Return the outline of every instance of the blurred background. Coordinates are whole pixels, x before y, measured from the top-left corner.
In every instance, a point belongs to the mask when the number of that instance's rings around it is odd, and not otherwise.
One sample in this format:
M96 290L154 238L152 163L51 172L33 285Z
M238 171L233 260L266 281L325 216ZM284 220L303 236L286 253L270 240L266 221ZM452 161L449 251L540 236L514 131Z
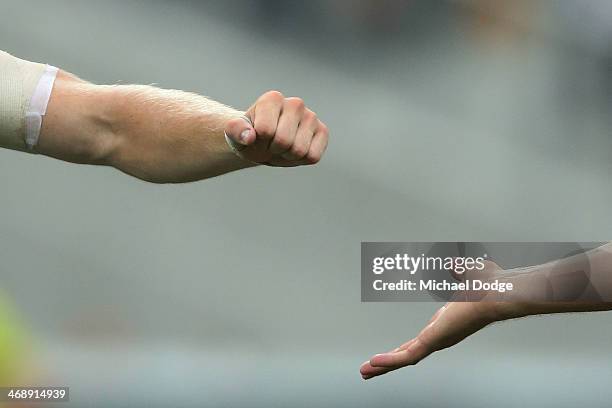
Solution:
M435 303L360 303L360 241L598 241L611 239L612 167L612 3L606 0L513 1L343 0L282 1L0 1L0 48L21 58L53 64L96 83L143 83L198 92L237 107L247 108L260 94L272 88L303 97L332 129L328 155L318 167L283 170L258 168L195 184L171 186L149 185L106 168L79 166L8 151L0 151L1 212L0 217L0 337L6 384L70 385L72 407L366 407L540 407L611 406L612 316L606 313L539 318L496 325L414 367L363 383L358 366L374 353L390 349L415 335L440 305Z

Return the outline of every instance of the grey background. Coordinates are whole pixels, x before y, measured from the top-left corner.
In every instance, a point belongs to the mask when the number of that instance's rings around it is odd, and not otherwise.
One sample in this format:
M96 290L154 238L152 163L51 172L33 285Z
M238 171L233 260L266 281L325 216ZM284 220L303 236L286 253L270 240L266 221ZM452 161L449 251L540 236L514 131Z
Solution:
M360 304L360 241L601 241L609 239L612 221L610 94L610 9L608 1L522 2L527 12L497 16L491 27L510 27L510 39L472 29L474 6L471 2L408 2L397 24L365 23L354 15L367 1L324 2L40 1L0 1L0 6L0 48L26 59L51 63L98 83L151 83L199 92L238 107L245 107L268 88L303 97L332 128L327 158L316 168L250 170L195 184L172 186L148 185L109 169L73 165L8 151L0 152L1 213L0 218L0 282L39 342L42 364L53 382L70 386L72 406L291 406L538 407L609 406L612 397L611 326L609 313L538 318L496 325L410 369L363 383L357 367L374 353L390 349L416 334L436 309L437 304ZM383 10L397 3L385 0Z

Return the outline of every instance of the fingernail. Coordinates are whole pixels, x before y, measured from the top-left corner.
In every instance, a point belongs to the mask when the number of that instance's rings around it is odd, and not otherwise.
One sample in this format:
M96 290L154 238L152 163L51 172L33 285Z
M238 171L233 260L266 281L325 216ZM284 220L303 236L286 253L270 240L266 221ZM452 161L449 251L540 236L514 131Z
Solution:
M244 130L240 135L240 138L241 142L246 143L250 135L251 131L250 129L246 129L248 130Z

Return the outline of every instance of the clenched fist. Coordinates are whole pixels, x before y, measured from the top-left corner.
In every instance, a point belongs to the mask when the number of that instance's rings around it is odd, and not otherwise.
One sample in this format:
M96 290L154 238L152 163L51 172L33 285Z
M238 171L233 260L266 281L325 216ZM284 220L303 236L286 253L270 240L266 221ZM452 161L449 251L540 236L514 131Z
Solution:
M228 122L225 130L228 142L237 155L244 159L255 163L276 166L287 167L314 164L319 162L328 144L328 127L320 121L315 113L306 107L302 99L293 97L287 99L279 91L270 91L261 96L248 110L244 118L233 119Z

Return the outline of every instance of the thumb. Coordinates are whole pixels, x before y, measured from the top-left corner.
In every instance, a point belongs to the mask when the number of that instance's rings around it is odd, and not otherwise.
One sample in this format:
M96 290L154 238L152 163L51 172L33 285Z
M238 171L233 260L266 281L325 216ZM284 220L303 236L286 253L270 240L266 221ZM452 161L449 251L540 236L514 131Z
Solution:
M248 146L255 142L256 138L256 133L250 121L247 117L242 117L233 119L227 122L225 129L225 133L230 140L238 144Z

